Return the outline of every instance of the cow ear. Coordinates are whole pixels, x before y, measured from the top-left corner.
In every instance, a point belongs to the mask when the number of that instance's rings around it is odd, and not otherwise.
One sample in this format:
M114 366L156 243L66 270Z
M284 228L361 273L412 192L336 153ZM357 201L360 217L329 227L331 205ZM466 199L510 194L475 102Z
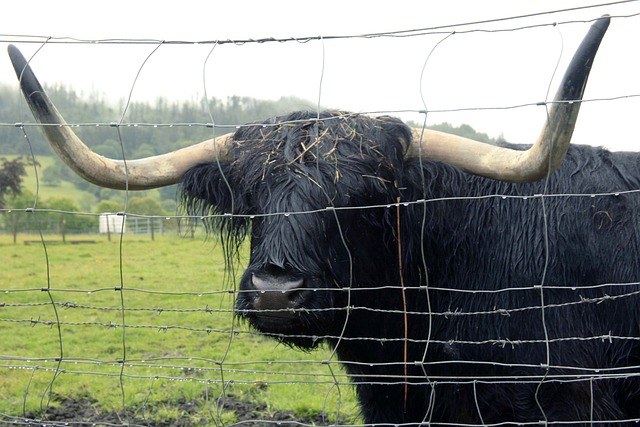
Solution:
M211 162L198 165L189 169L182 177L181 188L181 196L183 205L189 215L202 216L229 213L236 213L231 211L235 197L229 184L229 177L231 176L230 165L228 162Z
M399 119L388 116L382 116L377 118L376 122L379 132L374 139L382 142L382 146L386 150L385 156L392 164L396 165L402 162L405 156L407 150L411 143L412 135L411 128Z
M192 167L183 175L181 185L181 197L182 205L188 215L193 225L202 224L208 233L217 232L223 240L223 247L228 257L238 255L238 249L245 239L250 228L250 222L247 215L227 215L231 213L236 214L247 208L242 206L242 198L236 193L231 165L228 161L213 161Z

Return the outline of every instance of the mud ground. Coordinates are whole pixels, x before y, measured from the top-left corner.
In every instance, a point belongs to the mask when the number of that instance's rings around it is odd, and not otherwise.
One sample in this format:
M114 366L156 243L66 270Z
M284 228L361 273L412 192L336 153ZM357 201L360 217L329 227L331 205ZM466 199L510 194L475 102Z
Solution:
M104 412L96 405L97 401L89 398L72 399L64 398L57 398L56 405L46 408L42 414L27 413L25 418L15 418L10 421L0 419L0 425L40 427L75 426L107 427L120 426L134 427L141 426L166 427L194 427L208 425L223 425L215 413L211 413L201 402L193 401L180 401L169 405L178 415L160 421L151 414L145 415L142 411ZM235 425L245 427L284 427L299 426L303 424L320 426L329 424L322 412L311 416L304 417L288 411L268 411L265 405L242 401L231 395L226 395L224 402L224 412L234 412L236 421L228 426Z

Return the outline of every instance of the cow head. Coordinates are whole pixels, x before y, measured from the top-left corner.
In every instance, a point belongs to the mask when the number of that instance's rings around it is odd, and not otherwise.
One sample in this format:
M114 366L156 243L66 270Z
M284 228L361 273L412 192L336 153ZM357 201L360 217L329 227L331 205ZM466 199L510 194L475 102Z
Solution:
M251 237L251 261L241 280L237 305L238 313L260 330L291 344L307 347L313 346L317 338L337 335L350 303L351 289L380 279L394 255L393 218L388 209L360 209L366 206L394 204L402 194L403 172L407 159L426 159L450 163L470 173L506 181L529 181L543 178L558 167L569 145L587 78L597 49L610 21L604 16L594 24L574 56L548 113L548 119L537 142L527 151L515 151L425 129L412 130L398 120L388 117L369 117L339 112L295 113L256 124L243 126L233 134L215 138L169 154L124 162L102 157L92 152L67 125L40 85L27 62L15 47L9 46L9 53L28 103L51 145L64 161L85 179L105 187L134 190L152 188L182 182L185 204L191 213L201 215L212 214L226 235L240 241L248 232ZM365 252L371 259L356 259Z
M343 324L335 318L343 316L348 297L347 290L352 288L354 280L365 281L365 277L377 273L375 259L353 260L357 256L379 257L378 265L383 264L383 258L393 259L384 249L392 239L388 222L374 209L353 210L344 208L392 204L400 194L403 160L412 131L399 120L388 117L373 118L339 112L309 113L299 112L243 127L234 134L231 146L231 160L201 164L186 171L182 186L185 203L192 215L218 214L216 224L226 230L223 234L241 238L248 229L251 235L251 256L250 263L240 282L240 292L237 302L238 312L260 330L270 332L276 337L301 346L312 346L316 337L339 334L331 326ZM230 219L224 213L234 214Z

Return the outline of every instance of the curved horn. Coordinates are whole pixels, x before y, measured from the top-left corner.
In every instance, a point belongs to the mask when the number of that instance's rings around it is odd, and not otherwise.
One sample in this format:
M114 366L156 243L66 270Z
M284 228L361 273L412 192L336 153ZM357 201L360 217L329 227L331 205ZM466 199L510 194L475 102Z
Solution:
M51 146L66 164L84 179L100 186L117 189L142 190L156 188L178 183L186 170L195 165L216 159L228 159L231 139L229 134L169 153L142 159L124 161L111 159L97 154L87 147L66 123L41 86L25 58L15 46L9 45L8 50L13 66L20 81L21 89L33 114L38 122L42 124L43 131Z
M433 130L414 130L412 143L406 155L409 159L419 157L442 161L457 166L470 173L504 181L521 182L533 181L543 178L557 169L561 163L568 149L577 118L588 76L596 53L610 22L609 16L605 15L597 20L591 27L571 61L548 113L548 119L536 143L529 150L521 151L504 148Z

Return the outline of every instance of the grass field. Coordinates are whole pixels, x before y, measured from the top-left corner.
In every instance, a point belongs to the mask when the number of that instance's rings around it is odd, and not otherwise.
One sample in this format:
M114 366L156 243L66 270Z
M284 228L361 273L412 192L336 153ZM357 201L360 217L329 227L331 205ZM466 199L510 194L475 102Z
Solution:
M254 419L261 419L277 411L291 411L302 418L324 412L332 423L337 419L357 422L357 409L352 387L328 349L306 353L283 346L250 330L233 317L233 275L226 269L221 249L212 239L161 236L152 241L146 236L126 236L109 241L103 236L74 236L74 240L87 243L63 244L53 238L43 245L37 235L22 236L18 244L12 244L10 236L0 235L0 412L0 420L43 416L48 408L59 406L69 399L89 401L97 414L116 412L155 423L187 419L195 425L230 424L239 418L231 402L242 401L255 403ZM185 412L185 402L196 408Z
M36 170L31 163L27 164L25 177L23 183L25 187L35 192L36 182L39 182L39 189L45 197L65 197L70 198L79 203L83 201L95 203L95 197L89 193L78 189L70 182L66 181L62 181L57 185L49 185L42 180L43 171L57 160L50 156L37 155L36 159L38 163L36 175ZM12 155L0 155L0 157L4 157L12 159L18 156ZM26 156L28 162L32 161L30 157Z

